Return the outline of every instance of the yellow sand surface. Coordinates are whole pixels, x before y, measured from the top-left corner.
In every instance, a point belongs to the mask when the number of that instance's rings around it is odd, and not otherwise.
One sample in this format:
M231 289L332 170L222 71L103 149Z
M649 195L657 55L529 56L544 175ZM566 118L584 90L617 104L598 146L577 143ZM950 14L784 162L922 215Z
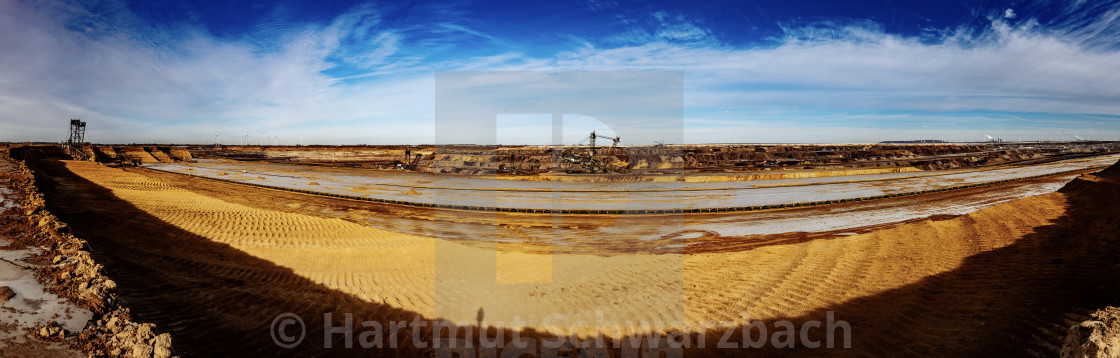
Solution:
M929 220L843 238L758 248L754 250L690 255L637 253L605 256L530 253L519 243L471 244L377 229L342 220L253 208L182 189L136 173L85 162L66 162L67 168L149 214L172 225L290 269L299 275L359 298L458 322L474 322L482 309L488 325L525 320L529 327L578 327L581 334L612 330L586 322L656 322L695 329L702 322L740 323L747 312L753 320L797 316L863 296L870 296L957 268L969 256L1009 245L1038 227L1064 214L1064 195L1054 193L998 205L965 216L939 221Z

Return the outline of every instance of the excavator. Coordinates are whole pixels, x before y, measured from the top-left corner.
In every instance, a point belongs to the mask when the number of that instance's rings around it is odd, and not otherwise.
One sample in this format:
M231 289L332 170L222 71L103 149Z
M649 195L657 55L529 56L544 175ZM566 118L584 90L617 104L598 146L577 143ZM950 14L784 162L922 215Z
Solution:
M629 173L629 168L614 165L610 163L603 162L596 158L596 139L608 139L612 140L611 152L608 154L614 154L621 137L612 137L599 135L593 130L588 137L581 141L568 147L564 150L560 151L557 159L561 161L571 163L579 166L587 172L594 173ZM585 143L590 144L588 153L582 155L571 149L579 148Z
M138 167L142 165L142 161L139 157L129 154L123 153L118 154L116 164L120 167Z
M398 168L412 171L416 171L417 167L422 155L418 153L413 157L410 149L406 149L403 160L395 162Z
M599 135L594 131L592 131L589 136L590 148L591 155L594 156L596 147L596 138L608 139L612 140L611 153L613 153L620 141L620 137L611 137L607 136Z

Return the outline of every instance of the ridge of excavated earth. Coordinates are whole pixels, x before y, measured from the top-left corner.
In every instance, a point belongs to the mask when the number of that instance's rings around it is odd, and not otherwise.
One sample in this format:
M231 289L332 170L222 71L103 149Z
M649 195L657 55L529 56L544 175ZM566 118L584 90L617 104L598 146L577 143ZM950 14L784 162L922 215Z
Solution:
M15 161L10 156L8 147L0 155L0 177L15 191L7 199L18 199L18 204L0 211L5 214L0 221L1 235L6 243L3 249L7 257L4 263L18 269L32 272L37 284L29 285L25 282L18 288L24 292L13 298L25 301L31 311L52 304L42 298L58 299L65 309L53 315L44 323L35 322L33 327L25 327L28 331L26 339L4 333L4 356L50 357L75 356L103 357L112 356L170 358L174 353L169 334L159 332L154 324L133 322L129 308L119 304L116 283L105 275L103 267L92 259L86 241L72 234L71 228L45 207L46 202L26 161ZM29 322L5 322L3 331L8 331L9 326L26 326ZM34 319L35 312L28 313L16 308L10 312ZM44 290L38 294L32 290Z

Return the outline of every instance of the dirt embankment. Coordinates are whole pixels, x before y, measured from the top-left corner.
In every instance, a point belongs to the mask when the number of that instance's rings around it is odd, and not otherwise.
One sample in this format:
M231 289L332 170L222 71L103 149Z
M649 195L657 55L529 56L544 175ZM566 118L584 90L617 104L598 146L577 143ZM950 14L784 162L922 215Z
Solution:
M123 155L139 159L143 163L158 163L159 161L148 151L143 147L124 147L117 149L117 152Z
M429 146L271 146L209 146L189 148L195 158L222 158L240 160L261 160L304 163L309 164L322 164L370 168L395 168L396 163L404 162L406 151L410 154L430 155L435 149Z
M99 162L112 162L118 160L118 155L116 151L113 147L105 146L94 146L95 154L95 160Z
M44 248L36 257L45 264L35 268L37 279L45 283L51 292L93 312L93 318L81 332L68 332L55 324L42 327L38 332L42 338L74 344L92 357L115 357L119 356L167 358L173 355L170 334L156 332L155 324L139 323L132 320L129 308L121 305L117 293L117 283L105 274L104 267L92 258L86 241L74 235L72 228L58 219L46 206L45 196L40 192L33 170L44 157L58 157L63 154L54 147L24 147L12 149L12 157L20 159L18 173L9 176L13 185L21 194L20 209L27 223L9 223L5 225L25 225L25 232L17 236L14 245L24 247L34 246Z
M1070 329L1061 353L1062 358L1107 358L1120 357L1120 307L1107 307L1092 314L1090 319L1073 326Z
M143 163L168 163L178 161L189 161L194 159L185 147L123 146L92 146L86 148L87 153L92 161L107 163L115 163L123 156L134 158Z
M172 158L179 161L187 161L194 160L189 150L184 147L170 147L168 150Z
M149 154L159 162L164 163L173 162L170 155L165 148L153 147L144 148Z
M666 174L712 172L716 173L757 171L817 169L838 170L905 168L917 168L925 170L965 168L1042 158L1049 152L1034 148L1022 148L1002 150L980 145L965 146L957 145L816 145L683 145L679 146L649 147L604 148L596 150L594 158L600 162L628 169L630 173ZM493 174L513 171L533 174L553 171L578 173L585 171L580 165L556 160L554 154L561 151L575 156L590 153L587 148L501 148L466 150L450 150L439 148L432 155L423 157L419 164L419 170L436 173L476 174Z
M922 144L812 145L681 145L667 146L599 147L593 155L596 162L615 168L608 171L646 174L717 173L735 173L792 170L825 170L898 169L913 168L924 170L961 169L1028 161L1051 160L1056 157L1120 149L1115 145L1065 143L1061 144L1016 144L990 145ZM220 147L192 147L193 156L204 158L224 158L242 160L261 160L386 169L416 164L416 169L424 172L473 175L513 174L520 175L572 173L585 173L592 169L574 158L590 156L590 147L563 147L445 146L224 146Z

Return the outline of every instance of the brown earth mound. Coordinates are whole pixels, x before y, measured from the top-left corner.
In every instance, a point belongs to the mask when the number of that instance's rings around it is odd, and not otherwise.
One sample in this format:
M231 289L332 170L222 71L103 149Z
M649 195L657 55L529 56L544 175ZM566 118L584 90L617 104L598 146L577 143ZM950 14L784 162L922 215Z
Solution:
M0 300L7 301L14 297L16 295L15 293L10 287L6 286L0 286Z
M193 158L189 151L184 147L172 147L169 151L172 158L176 159L174 160L187 161L192 160Z
M1092 314L1090 319L1072 327L1070 329L1061 353L1062 358L1109 358L1120 357L1120 307L1108 307Z
M169 153L162 148L152 147L154 148L145 148L145 150L151 154L156 160L162 163L167 163L173 161Z
M137 158L143 163L158 163L159 161L148 152L145 148L141 147L124 147L117 151L119 153L133 158Z
M96 146L94 148L96 155L96 160L103 162L110 162L116 160L118 156L116 152L113 147L105 146Z

